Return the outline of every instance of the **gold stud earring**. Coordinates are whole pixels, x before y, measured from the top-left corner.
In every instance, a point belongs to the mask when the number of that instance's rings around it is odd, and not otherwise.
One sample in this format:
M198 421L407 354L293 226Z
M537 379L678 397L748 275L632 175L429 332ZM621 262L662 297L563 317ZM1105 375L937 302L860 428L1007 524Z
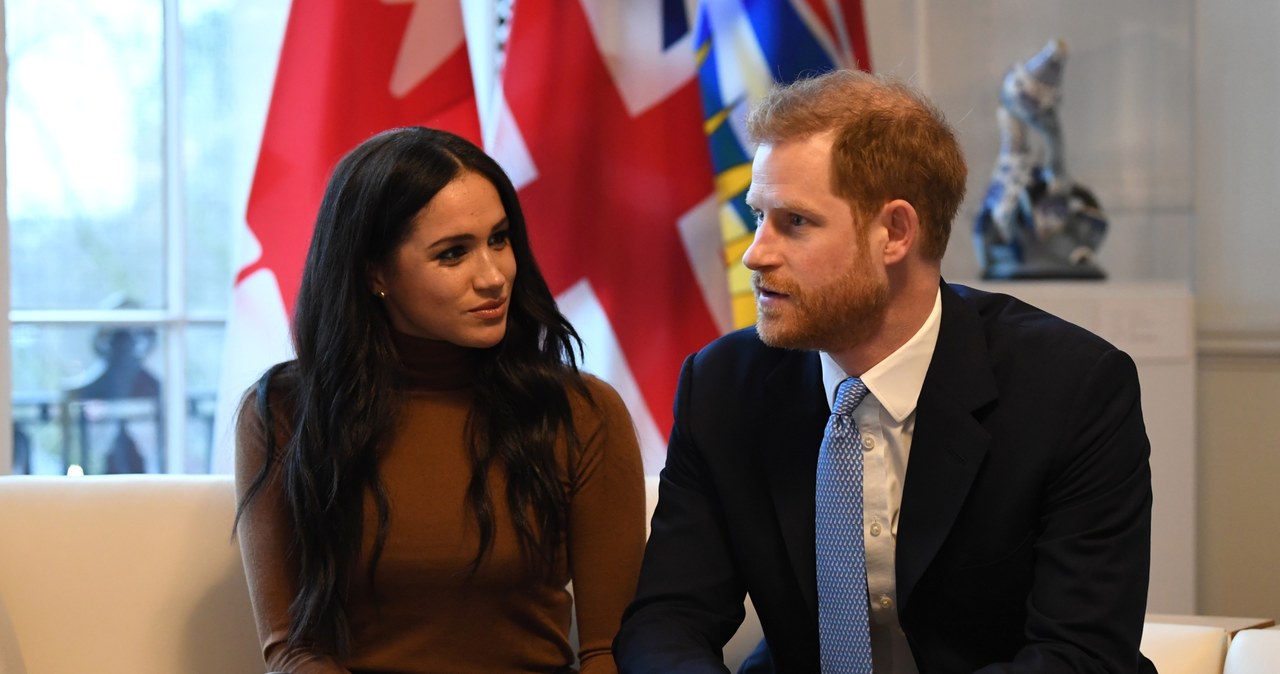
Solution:
M386 294L387 293L383 290L378 290L376 294L380 298L385 300Z

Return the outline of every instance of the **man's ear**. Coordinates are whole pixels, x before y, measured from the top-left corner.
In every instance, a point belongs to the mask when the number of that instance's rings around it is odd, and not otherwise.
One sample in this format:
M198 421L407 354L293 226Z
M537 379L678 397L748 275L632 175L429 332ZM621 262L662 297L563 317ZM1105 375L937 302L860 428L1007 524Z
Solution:
M910 203L902 199L894 199L885 204L879 215L879 219L887 234L882 252L885 265L892 265L904 259L916 245L920 234L920 225L917 212Z

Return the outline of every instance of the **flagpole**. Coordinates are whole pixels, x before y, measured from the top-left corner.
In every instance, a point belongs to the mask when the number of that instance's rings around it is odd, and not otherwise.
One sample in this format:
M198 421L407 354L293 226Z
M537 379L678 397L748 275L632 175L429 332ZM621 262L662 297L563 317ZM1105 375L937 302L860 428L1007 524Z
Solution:
M496 0L461 0L464 28L481 130L483 138L489 139L495 124L495 92L498 81L498 17Z

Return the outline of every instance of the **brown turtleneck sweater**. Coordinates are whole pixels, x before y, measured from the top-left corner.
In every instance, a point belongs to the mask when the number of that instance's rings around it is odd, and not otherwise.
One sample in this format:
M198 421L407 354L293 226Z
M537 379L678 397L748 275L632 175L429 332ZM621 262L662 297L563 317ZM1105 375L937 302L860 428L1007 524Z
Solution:
M376 599L370 592L363 560L350 579L351 656L341 664L324 653L288 650L289 605L296 593L296 570L287 557L289 519L277 473L271 476L240 521L238 532L259 634L268 668L298 674L346 673L551 672L574 662L569 640L570 616L576 601L581 672L599 674L616 672L610 648L624 609L634 593L644 542L644 498L643 471L632 420L615 390L596 378L585 377L596 407L571 392L574 420L584 446L573 476L564 483L570 499L567 538L553 583L529 576L521 558L518 541L504 503L505 479L499 468L490 476L496 531L493 548L473 577L465 572L478 550L477 526L464 501L471 470L464 442L464 426L473 398L470 351L450 344L398 335L396 340L410 391L380 472L390 498L390 530L375 579ZM240 494L262 468L264 431L252 391L242 405L237 428L236 484ZM284 402L290 382L273 382L270 399L278 449L290 436L292 412ZM376 524L372 500L366 500L363 552L371 550ZM565 466L565 446L557 445L557 456ZM573 580L573 598L564 585Z

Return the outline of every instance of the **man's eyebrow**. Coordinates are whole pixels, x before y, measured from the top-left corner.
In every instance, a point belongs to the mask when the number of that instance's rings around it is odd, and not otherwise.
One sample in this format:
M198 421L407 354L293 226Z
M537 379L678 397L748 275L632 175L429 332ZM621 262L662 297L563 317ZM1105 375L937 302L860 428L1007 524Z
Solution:
M779 210L797 213L808 216L813 216L820 212L820 211L809 203L801 199L786 199L778 202L769 204L767 209L772 210ZM756 204L752 204L750 192L744 199L745 204L755 210L767 210Z

